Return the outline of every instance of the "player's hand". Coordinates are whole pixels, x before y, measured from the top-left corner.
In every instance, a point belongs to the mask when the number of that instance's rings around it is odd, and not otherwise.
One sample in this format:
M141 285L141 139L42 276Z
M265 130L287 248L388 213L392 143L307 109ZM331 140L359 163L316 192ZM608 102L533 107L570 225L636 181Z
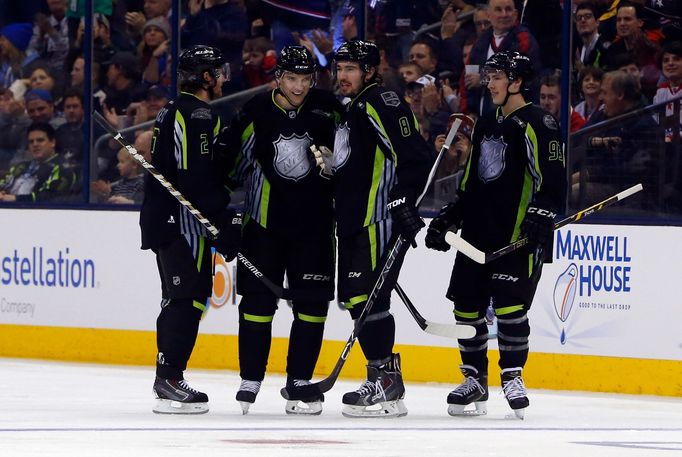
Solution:
M457 231L461 224L461 205L457 203L449 203L442 207L438 215L430 222L427 232L425 242L427 248L439 251L445 252L450 249L450 245L445 240L445 234L450 230Z
M537 204L531 204L528 208L521 226L521 235L529 238L529 243L534 246L541 246L546 247L553 241L554 221L556 214L553 210L549 209Z
M413 202L405 197L399 197L388 203L387 207L390 211L393 223L393 227L409 242L415 247L417 246L415 239L416 235L425 225L419 214L417 209Z
M315 160L316 166L320 168L320 175L328 180L333 174L332 168L333 158L333 154L331 150L325 146L321 145L320 147L313 145L310 148L310 152L311 151Z

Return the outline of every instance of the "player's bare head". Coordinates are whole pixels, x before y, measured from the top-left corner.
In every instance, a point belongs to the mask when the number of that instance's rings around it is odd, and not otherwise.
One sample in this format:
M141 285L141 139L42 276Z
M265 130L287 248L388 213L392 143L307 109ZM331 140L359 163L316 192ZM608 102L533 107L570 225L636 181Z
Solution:
M334 56L334 71L340 91L345 97L354 97L367 85L376 82L380 79L377 68L380 61L380 55L378 47L374 43L360 40L345 42L339 47Z
M282 51L278 60L275 75L279 93L283 95L290 105L297 107L303 103L311 88L315 85L316 79L316 64L313 56L304 46L286 46Z

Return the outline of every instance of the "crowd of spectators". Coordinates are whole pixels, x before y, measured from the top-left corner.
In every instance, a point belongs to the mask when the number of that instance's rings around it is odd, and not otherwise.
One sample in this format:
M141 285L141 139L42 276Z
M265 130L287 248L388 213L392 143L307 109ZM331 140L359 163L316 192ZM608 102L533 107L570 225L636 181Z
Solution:
M406 98L419 121L423 135L436 149L442 141L450 114L461 112L476 117L493 108L488 94L481 86L480 72L485 61L499 50L516 50L531 56L536 74L530 98L561 121L561 10L571 4L574 32L571 70L563 69L571 78L570 131L574 132L653 103L667 102L682 93L682 2L669 0L549 0L288 0L182 0L179 14L181 46L204 44L219 47L230 63L231 79L222 90L226 95L273 82L278 52L287 44L301 44L312 51L319 63L318 86L333 89L332 54L341 43L363 35L379 44L381 52L380 73L385 84ZM139 195L128 192L139 179L139 170L130 170L115 143L109 143L92 163L89 177L82 177L82 163L88 159L82 128L84 117L84 26L82 1L54 0L23 0L18 8L0 10L0 179L2 196L16 191L17 186L6 184L21 163L35 163L22 171L27 174L37 169L27 135L33 125L50 125L60 166L73 184L61 187L59 201L80 201L84 187L89 188L92 202L139 202ZM94 2L92 77L93 109L99 110L112 125L121 129L153 120L162 106L172 98L171 0L104 0ZM629 141L602 141L594 134L588 147L594 149L605 148L616 157ZM123 180L128 193L123 199L113 198ZM673 136L669 129L664 140L671 143ZM619 136L612 132L600 136L606 138ZM631 128L657 128L649 125Z

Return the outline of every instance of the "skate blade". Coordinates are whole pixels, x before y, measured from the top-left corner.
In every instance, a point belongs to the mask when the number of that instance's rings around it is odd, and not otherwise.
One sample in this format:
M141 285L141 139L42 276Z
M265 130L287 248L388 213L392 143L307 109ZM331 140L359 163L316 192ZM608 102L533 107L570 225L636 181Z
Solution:
M287 414L296 415L320 415L322 412L322 402L317 401L315 402L307 402L291 400L286 402L285 411Z
M406 416L408 412L402 400L382 402L377 404L366 406L344 405L342 412L343 417L356 418L367 418L372 417L389 418Z
M514 410L513 409L513 414L507 414L504 419L513 419L524 420L525 416L525 409L527 408L522 408Z
M209 411L208 403L186 403L165 399L157 399L155 405L152 409L154 413L161 414L203 414Z
M242 414L245 415L247 415L249 411L249 409L252 404L252 403L247 402L243 401L238 401L242 410Z
M487 414L487 405L485 401L480 402L474 402L475 409L465 409L467 405L460 405L452 404L448 405L448 415L455 417L480 416Z

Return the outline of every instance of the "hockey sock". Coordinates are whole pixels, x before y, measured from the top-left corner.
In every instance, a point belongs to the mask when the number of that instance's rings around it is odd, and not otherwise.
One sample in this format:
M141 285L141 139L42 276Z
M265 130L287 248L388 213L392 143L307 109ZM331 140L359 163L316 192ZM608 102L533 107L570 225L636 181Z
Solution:
M205 308L206 298L196 299L171 299L162 309L157 321L157 342L158 352L156 374L160 377L166 379L183 379L182 373L185 369L194 347L197 337L200 318Z
M460 353L462 364L474 366L480 374L487 374L488 366L487 352L488 344L488 329L483 313L460 312L455 310L456 323L474 326L476 330L476 334L473 338L465 339L458 339Z
M327 303L306 305L294 302L294 319L291 327L287 359L287 373L289 378L308 380L312 378L313 372L318 359L322 343L326 316L320 313L326 313Z
M530 332L530 328L526 310L522 309L506 314L500 314L503 309L496 309L498 328L498 344L500 352L500 359L499 364L501 368L524 367L528 357L529 349L528 339Z
M380 365L390 360L393 349L395 338L395 323L393 315L387 310L374 314L370 314L367 318L359 334L359 341L364 354L370 365Z
M250 297L244 297L239 306L239 334L238 338L240 370L240 375L242 379L254 381L263 381L271 345L271 334L275 305L268 299L261 299Z

